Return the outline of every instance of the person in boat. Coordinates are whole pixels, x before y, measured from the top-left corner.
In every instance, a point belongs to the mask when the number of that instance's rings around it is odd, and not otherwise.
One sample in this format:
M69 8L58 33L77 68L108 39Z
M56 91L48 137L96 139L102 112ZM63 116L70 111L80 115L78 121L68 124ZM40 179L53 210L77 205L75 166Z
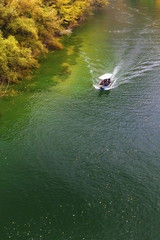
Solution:
M109 86L110 82L111 82L110 79L106 79L105 82L104 86Z
M102 80L100 84L101 85L103 85L104 87L105 83L105 80Z
M107 80L103 80L105 81L104 86L108 86L109 84L108 83L108 79L105 79Z
M110 85L111 81L110 77L108 80L108 85Z
M110 86L108 85L112 82L111 81L110 79L104 79L106 80L102 80L100 84L101 85L106 86Z

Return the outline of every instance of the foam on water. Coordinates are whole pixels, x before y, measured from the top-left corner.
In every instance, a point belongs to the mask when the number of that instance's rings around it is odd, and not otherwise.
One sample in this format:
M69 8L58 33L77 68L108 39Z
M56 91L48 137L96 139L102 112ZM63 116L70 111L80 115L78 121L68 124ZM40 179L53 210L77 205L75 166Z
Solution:
M91 40L92 44L92 49L82 48L80 54L86 64L91 76L91 78L87 81L92 81L93 85L97 85L99 82L99 77L105 73L112 73L112 83L111 87L105 90L116 88L121 85L133 82L135 78L140 77L145 77L147 73L152 73L159 68L160 62L160 58L159 35L157 30L159 26L158 20L152 19L144 10L144 12L134 7L128 7L125 3L122 10L118 17L116 12L115 14L118 24L111 28L107 25L104 29L104 37L102 32L100 32L102 41L101 44ZM108 42L108 36L112 43L112 50L110 47L110 42ZM136 27L136 22L142 26ZM151 46L146 52L146 47ZM145 17L145 21L141 21ZM118 11L116 9L112 11ZM114 6L111 8L114 9Z

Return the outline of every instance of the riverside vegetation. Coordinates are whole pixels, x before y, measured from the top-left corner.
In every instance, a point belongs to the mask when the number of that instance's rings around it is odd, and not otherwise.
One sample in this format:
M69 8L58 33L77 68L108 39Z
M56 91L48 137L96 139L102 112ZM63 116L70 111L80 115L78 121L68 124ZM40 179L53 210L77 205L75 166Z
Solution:
M37 68L39 66L38 61L39 57L44 55L51 49L62 49L63 47L60 41L61 36L72 30L71 29L89 13L92 12L95 7L103 7L107 5L107 0L0 0L0 84L7 83L7 84L17 82L25 76L29 74L33 68Z

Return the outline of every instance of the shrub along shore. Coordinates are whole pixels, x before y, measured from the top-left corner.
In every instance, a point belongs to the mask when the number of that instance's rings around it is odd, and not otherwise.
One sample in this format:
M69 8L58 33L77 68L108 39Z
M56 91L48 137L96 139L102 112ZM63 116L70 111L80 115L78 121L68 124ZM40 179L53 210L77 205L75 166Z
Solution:
M107 0L1 0L0 3L0 81L1 85L11 83L15 83L29 74L31 70L39 67L38 61L39 57L45 55L49 50L58 49L62 49L63 47L59 40L60 40L62 35L72 31L70 30L88 15L91 12L97 7L104 7L108 4Z

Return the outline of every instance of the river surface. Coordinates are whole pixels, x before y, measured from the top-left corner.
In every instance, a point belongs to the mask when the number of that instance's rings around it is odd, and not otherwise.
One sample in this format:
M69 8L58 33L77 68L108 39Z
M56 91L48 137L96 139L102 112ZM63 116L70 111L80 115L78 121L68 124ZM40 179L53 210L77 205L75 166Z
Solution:
M51 52L41 62L41 66L35 73L32 79L12 87L12 96L7 96L0 100L0 227L0 240L12 239L17 240L127 240L160 240L160 234L160 1L130 0L113 0L106 10L97 11L94 16L90 16L81 26L74 30L73 34L64 38L64 50ZM101 91L94 89L93 84L97 83L97 77L107 72L113 74L112 89L108 91Z

